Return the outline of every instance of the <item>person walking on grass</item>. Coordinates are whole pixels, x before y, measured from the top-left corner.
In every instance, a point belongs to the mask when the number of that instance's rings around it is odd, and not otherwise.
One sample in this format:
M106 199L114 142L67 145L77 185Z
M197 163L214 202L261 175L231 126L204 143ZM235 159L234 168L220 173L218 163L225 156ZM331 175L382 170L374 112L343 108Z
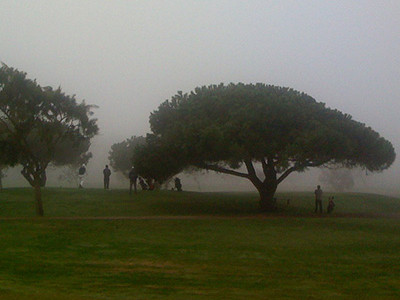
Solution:
M318 210L320 214L321 212L322 214L322 198L323 192L319 184L314 192L315 196L315 212L316 214Z
M103 169L104 181L104 189L109 189L109 185L110 181L111 172L108 166L109 165L106 165L104 171Z
M86 175L86 168L85 164L81 164L83 165L79 168L78 172L79 188L83 188L85 173Z
M176 177L175 180L175 187L177 190L177 191L181 192L182 190L182 186L180 178Z
M132 193L132 185L134 188L134 192L136 195L137 191L137 182L138 176L133 166L128 175L130 182L130 192L129 190L130 196Z

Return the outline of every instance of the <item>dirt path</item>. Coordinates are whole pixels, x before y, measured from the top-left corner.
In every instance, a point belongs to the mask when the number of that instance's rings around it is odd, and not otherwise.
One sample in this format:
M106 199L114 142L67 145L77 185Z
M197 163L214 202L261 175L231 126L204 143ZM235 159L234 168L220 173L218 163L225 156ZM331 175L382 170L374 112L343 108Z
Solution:
M294 215L278 214L264 215L260 214L256 215L232 216L198 215L184 215L168 216L164 215L156 216L95 216L97 217L89 216L77 216L55 217L0 217L0 221L3 220L71 220L227 220L234 219L238 220L243 219L243 220L250 219L268 219L291 218L319 218L323 219L338 218L377 218L400 219L400 214L367 214L346 213L342 214L324 215L312 214Z

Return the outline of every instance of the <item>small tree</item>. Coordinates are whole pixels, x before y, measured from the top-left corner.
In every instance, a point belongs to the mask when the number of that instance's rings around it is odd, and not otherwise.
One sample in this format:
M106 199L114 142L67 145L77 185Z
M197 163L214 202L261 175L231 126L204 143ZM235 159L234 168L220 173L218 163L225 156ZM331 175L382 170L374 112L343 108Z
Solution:
M162 184L169 180L174 174L181 172L184 168L180 160L180 153L175 150L173 145L161 143L157 137L153 135L147 135L146 139L146 143L144 143L135 148L132 160L138 174L145 178L150 178L155 180L160 184Z
M132 167L132 158L136 147L146 144L146 139L142 136L134 136L121 142L113 144L109 153L109 157L110 164L114 171L122 173L128 179L128 174Z
M147 138L148 143L139 151L134 161L141 162L155 177L159 173L165 177L191 166L241 177L250 180L258 191L260 196L260 206L263 211L269 211L275 209L273 197L279 184L293 172L301 172L311 167L338 165L348 167L360 166L371 171L381 171L388 168L396 158L392 144L370 128L359 122L352 120L351 116L332 109L326 108L325 104L316 102L312 97L291 89L261 84L241 84L217 85L197 88L188 95L181 92L163 103L150 116L151 135ZM258 162L262 166L263 174L257 177L255 166ZM149 162L152 155L159 160L157 164Z
M22 165L23 169L21 173L35 190L36 208L37 214L41 216L44 214L41 196L41 187L47 166L51 164L58 166L70 164L83 154L87 152L90 146L90 140L98 131L96 119L90 118L93 114L91 110L94 106L88 105L83 102L78 104L74 96L65 95L60 88L54 90L50 87L42 87L33 80L26 78L26 74L3 64L0 70L0 148L2 163L10 166Z

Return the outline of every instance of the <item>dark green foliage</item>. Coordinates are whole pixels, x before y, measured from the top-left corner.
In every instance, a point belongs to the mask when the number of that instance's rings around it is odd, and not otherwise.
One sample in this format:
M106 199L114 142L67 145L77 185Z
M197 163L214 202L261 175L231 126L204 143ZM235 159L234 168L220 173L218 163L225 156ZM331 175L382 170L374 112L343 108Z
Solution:
M22 174L33 187L35 187L37 200L40 200L40 186L48 164L61 165L73 164L88 156L88 151L90 144L90 140L98 131L95 119L91 118L93 106L77 102L74 96L65 95L60 88L55 90L50 87L42 87L33 80L26 78L26 74L3 64L0 71L0 159L3 164L13 166L19 164L23 166ZM43 214L42 207L37 213Z
M292 161L299 167L306 167L311 164L318 165L331 162L362 166L371 171L378 171L388 168L394 160L395 156L392 145L373 130L361 123L352 120L351 116L325 107L324 103L318 103L308 95L290 89L260 84L255 85L231 84L198 88L189 95L178 94L169 101L164 102L150 117L151 129L156 136L162 137L163 141L178 144L182 155L188 163L224 161L228 163L239 164L247 157L257 161L269 156L273 157L275 166L286 168Z
M263 199L268 198L270 202L278 184L294 171L302 171L309 167L316 167L326 165L342 165L346 167L362 167L372 171L381 171L388 168L396 158L392 144L370 128L359 122L352 120L351 116L326 107L309 96L292 89L261 84L222 84L198 88L189 94L179 93L163 103L149 116L152 133L147 140L152 140L141 153L163 153L162 157L163 161L174 161L174 168L159 164L159 167L170 172L170 177L174 173L190 166L206 169L247 178L255 185ZM261 163L265 178L257 178L253 163ZM237 171L241 166L245 166L247 172ZM271 209L271 202L263 208ZM161 172L157 168L154 173Z
M111 150L109 153L109 159L111 167L117 172L121 172L124 176L128 178L129 171L131 170L133 162L132 161L133 154L136 147L146 144L146 139L141 136L134 136L119 143L116 143L111 146Z
M26 74L3 65L0 71L0 109L1 113L0 122L2 129L1 141L7 155L4 159L11 165L20 163L24 165L28 160L35 160L40 164L46 165L51 162L56 165L62 165L74 162L87 151L90 145L90 138L97 134L98 130L95 119L89 118L92 114L91 109L95 106L87 105L83 102L78 104L74 96L65 95L60 88L54 90L50 87L41 87L36 82L26 78Z
M164 144L160 143L160 140L153 135L148 135L146 139L146 143L141 145L135 149L133 156L133 164L139 175L145 178L150 178L155 180L161 184L167 180L173 175L179 173L182 169L180 158L180 153L179 149L175 149L175 145L171 144Z

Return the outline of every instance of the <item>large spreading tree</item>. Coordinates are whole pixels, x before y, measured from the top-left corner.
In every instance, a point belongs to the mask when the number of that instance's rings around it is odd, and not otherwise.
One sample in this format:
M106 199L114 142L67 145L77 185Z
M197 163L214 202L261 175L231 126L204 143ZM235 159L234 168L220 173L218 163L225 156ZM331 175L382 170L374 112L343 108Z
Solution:
M83 156L87 156L91 138L97 134L98 130L96 119L91 118L93 105L88 105L84 102L78 103L74 96L69 96L62 92L60 88L42 87L34 80L28 79L25 73L9 67L3 64L0 70L0 163L11 166L22 165L21 173L35 190L36 208L38 215L44 215L41 197L41 186L46 176L46 168L51 164L57 166L72 164L80 160Z
M258 191L260 196L260 206L263 211L269 211L275 208L273 198L279 184L293 172L301 172L310 167L330 166L361 167L373 172L387 169L395 159L395 152L392 144L366 125L356 121L349 115L327 107L306 94L287 88L261 84L223 84L197 88L189 94L179 93L163 103L150 115L150 124L152 132L147 138L148 142L134 157L140 173L143 169L155 178L160 174L164 177L170 176L189 167L195 167L249 179ZM263 168L263 176L257 176L256 163ZM150 160L157 160L157 164L152 164Z

